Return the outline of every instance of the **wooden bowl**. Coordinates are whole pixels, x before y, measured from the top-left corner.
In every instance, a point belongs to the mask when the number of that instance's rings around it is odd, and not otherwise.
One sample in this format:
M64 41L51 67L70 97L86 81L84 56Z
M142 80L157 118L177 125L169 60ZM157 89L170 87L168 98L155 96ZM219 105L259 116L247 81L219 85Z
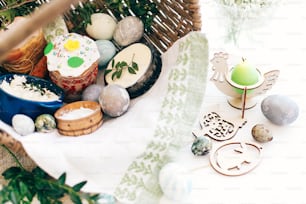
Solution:
M101 106L96 102L92 101L79 101L71 103L65 105L56 111L54 115L57 121L57 127L58 131L61 135L70 136L78 136L88 134L93 132L99 128L102 124L103 120L103 115L101 110ZM72 111L81 110L82 108L87 109L93 110L93 112L88 112L82 116L78 114L67 116L66 114L72 113Z

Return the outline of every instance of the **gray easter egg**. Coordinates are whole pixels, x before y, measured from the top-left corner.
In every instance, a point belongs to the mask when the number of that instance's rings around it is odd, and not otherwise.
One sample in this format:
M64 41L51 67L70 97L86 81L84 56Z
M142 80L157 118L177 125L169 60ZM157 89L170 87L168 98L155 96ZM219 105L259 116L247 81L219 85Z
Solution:
M262 124L259 124L255 125L252 129L252 135L255 140L262 143L271 141L273 138L271 131L264 125Z
M113 39L121 46L126 46L139 40L140 40L144 33L144 27L143 23L138 17L132 16L128 16L124 18L123 18L117 25L113 35Z
M19 134L24 136L32 133L35 131L35 127L34 122L29 116L22 114L17 114L13 116L12 121L12 125L15 131Z
M282 95L272 95L267 97L262 101L261 105L261 109L265 117L273 123L277 125L287 125L295 121L297 118L299 114L299 108L298 106L293 100L286 96Z
M102 85L94 84L91 85L87 87L86 88L83 92L82 95L82 100L89 101L94 101L98 102L98 100L102 90Z
M101 94L99 98L99 102L104 113L112 117L116 117L120 116L126 112L129 106L130 102L130 97L126 89L118 85L112 84L113 85L108 85L102 89L102 90Z

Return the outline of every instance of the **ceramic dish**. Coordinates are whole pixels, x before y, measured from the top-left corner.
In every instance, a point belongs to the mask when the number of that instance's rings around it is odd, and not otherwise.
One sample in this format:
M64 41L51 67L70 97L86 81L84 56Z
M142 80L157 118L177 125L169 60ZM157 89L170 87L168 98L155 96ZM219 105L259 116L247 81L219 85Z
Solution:
M12 117L16 114L24 114L30 117L34 120L38 116L45 113L52 114L63 105L64 93L62 89L57 86L53 83L43 79L27 75L21 74L5 74L0 77L0 85L5 81L9 83L17 76L21 77L25 77L26 83L52 92L59 97L55 100L45 101L41 101L33 99L26 99L21 97L17 94L13 94L9 93L1 88L0 89L0 119L6 123L11 124Z

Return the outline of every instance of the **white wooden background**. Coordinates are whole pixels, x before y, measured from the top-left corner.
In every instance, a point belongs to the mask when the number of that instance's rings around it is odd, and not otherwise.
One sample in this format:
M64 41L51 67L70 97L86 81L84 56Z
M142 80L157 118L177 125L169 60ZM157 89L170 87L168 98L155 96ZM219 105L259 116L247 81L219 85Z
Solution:
M210 45L210 55L216 52L225 51L232 53L240 53L250 59L263 69L281 69L280 77L273 89L264 96L258 98L259 104L253 109L246 111L247 124L239 131L235 138L248 141L254 141L251 135L251 128L258 123L263 123L273 132L274 138L272 142L263 144L263 159L257 168L248 174L236 177L228 177L217 173L209 166L208 157L194 157L186 152L191 151L189 146L182 151L180 162L191 169L197 169L192 172L193 184L192 198L189 203L202 204L306 204L306 131L305 125L306 97L305 91L306 83L306 1L300 0L291 0L283 1L268 18L263 21L260 27L254 27L243 34L238 47L234 47L224 42L224 34L226 29L224 24L225 20L221 13L217 10L214 0L200 0L202 13L203 27L202 31L207 34ZM288 126L276 126L269 122L263 115L260 109L260 103L263 98L272 94L280 94L288 96L299 104L300 112L298 119ZM227 104L225 96L215 88L212 82L208 82L202 111L212 110L235 116L241 113L237 110L232 108ZM162 199L161 203L177 203ZM211 69L209 76L213 75Z

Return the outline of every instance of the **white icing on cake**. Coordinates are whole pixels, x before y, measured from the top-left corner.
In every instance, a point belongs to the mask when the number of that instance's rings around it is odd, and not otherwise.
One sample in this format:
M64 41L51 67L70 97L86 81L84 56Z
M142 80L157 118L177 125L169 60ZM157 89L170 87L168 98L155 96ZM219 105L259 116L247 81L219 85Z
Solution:
M75 33L70 33L64 35L58 36L53 42L48 44L45 49L45 54L47 57L47 65L49 71L58 71L61 76L68 77L76 77L82 75L86 70L92 66L92 64L98 60L100 56L96 43L91 39L85 36Z
M109 73L105 76L105 79L108 84L116 84L121 86L125 88L131 87L133 85L142 78L147 71L151 64L152 60L152 54L150 48L144 44L140 43L136 43L131 45L124 49L115 56L114 59L115 63L123 61L127 62L129 64L132 60L137 63L139 70L134 74L129 73L127 69L124 69L120 78L118 79L116 78L112 79L112 74L115 70ZM107 68L108 69L112 69L112 62L110 62Z

